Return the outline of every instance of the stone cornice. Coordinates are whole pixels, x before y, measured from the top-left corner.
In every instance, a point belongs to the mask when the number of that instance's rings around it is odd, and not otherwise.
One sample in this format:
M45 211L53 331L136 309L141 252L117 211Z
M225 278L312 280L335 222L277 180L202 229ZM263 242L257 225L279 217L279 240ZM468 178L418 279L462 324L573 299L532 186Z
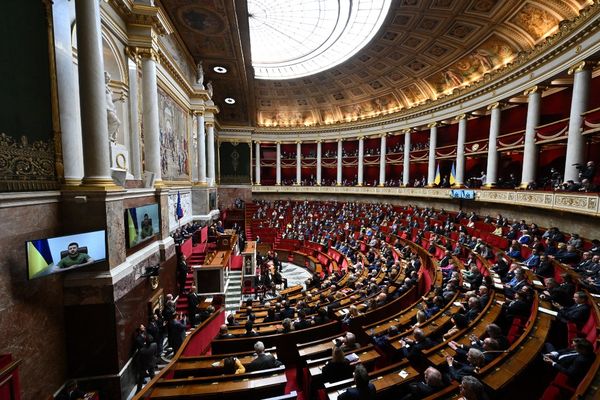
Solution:
M585 193L545 192L499 190L475 190L476 196L474 201L506 204L511 206L515 205L536 208L557 210L596 217L600 217L600 203L598 194ZM392 196L397 197L451 200L451 189L384 187L356 187L334 186L252 186L253 193L300 194L324 194L329 195L336 194L343 195Z

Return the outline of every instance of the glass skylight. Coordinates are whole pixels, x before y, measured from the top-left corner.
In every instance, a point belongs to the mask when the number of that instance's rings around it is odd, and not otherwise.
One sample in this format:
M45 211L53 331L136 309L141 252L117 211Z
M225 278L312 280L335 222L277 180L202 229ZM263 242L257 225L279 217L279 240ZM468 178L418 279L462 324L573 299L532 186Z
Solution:
M375 35L383 23L391 4L391 0L248 0L249 20L252 61L256 79L290 79L311 75L333 67L343 62L361 50Z

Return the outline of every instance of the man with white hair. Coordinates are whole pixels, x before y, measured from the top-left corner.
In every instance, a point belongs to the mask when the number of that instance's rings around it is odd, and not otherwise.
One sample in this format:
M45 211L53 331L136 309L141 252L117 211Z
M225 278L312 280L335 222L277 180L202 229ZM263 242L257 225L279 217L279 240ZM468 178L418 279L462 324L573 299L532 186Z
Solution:
M254 349L257 355L255 359L246 367L246 371L249 372L275 368L283 365L280 361L275 358L272 354L265 353L265 347L263 342L259 341L254 344Z

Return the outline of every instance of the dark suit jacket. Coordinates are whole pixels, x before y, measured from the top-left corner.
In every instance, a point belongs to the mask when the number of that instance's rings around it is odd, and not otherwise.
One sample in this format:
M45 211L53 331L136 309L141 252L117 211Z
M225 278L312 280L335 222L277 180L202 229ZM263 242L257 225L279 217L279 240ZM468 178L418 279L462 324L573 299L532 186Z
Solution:
M259 355L246 367L246 371L249 372L262 370L274 368L281 366L283 364L272 355L270 354L263 354L265 353Z
M457 364L456 360L453 367L448 367L448 373L451 378L461 383L463 377L469 375L475 375L473 366L469 364L463 364L459 363Z
M589 316L590 310L590 306L586 303L582 304L575 304L569 307L564 308L558 311L558 318L564 322L572 322L576 324L580 329L587 321Z
M371 383L369 383L368 388L362 391L356 388L349 388L337 398L340 400L376 400L376 391L375 386Z
M330 361L322 368L322 382L335 382L346 379L352 378L354 369L355 368L346 361L342 363L334 363Z
M571 348L557 352L559 353L554 368L563 373L569 377L569 382L572 386L576 387L588 371L594 361L594 354L587 355L577 354L572 356L568 356L561 359L560 356L572 351Z

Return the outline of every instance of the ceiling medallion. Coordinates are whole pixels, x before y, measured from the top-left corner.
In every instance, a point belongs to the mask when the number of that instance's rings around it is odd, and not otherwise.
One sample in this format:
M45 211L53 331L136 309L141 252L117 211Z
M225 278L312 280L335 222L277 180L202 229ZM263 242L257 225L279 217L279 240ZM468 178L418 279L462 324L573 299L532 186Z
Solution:
M236 100L230 97L228 97L224 99L224 102L227 104L231 105L235 104Z
M224 74L228 72L228 71L225 67L221 66L215 66L213 69L215 73Z

